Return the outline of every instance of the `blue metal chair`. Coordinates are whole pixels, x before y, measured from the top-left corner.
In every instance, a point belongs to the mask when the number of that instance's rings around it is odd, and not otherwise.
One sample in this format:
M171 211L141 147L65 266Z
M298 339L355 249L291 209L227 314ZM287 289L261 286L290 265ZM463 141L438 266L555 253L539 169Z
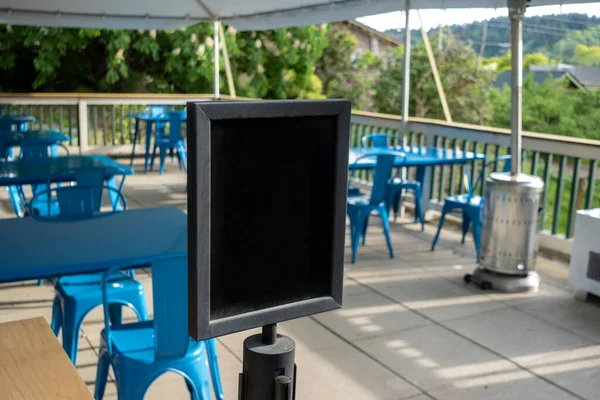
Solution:
M113 369L119 399L142 400L148 388L158 377L166 372L173 372L182 375L193 400L212 400L210 389L210 378L216 399L224 400L214 339L197 342L188 337L187 328L187 254L157 261L152 260L154 319L150 321L122 324L117 324L109 320L109 306L112 302L106 279L103 283L104 328L101 334L95 391L94 395L96 400L101 400L104 394L110 365ZM109 277L115 271L131 266L113 267L104 274ZM140 261L141 266L148 263Z
M63 348L74 364L76 363L80 327L86 315L94 308L102 303L102 293L101 288L102 274L83 274L52 279L55 289L55 294L52 311L51 328L57 336L62 330ZM75 171L77 186L66 186L38 193L37 197L45 195L46 208L42 214L32 213L32 217L40 221L57 220L66 221L90 218L99 218L105 216L100 212L103 190L116 192L118 201L122 203L122 208L126 210L127 204L123 195L115 189L103 186L105 171L101 168L95 169ZM144 293L144 288L141 283L133 279L133 274L115 273L110 278L110 285L107 289L111 295L110 318L116 321L121 321L122 306L127 306L133 309L140 321L148 321L148 313Z
M420 219L423 231L424 229L424 220L422 202L422 190L420 182L411 180L403 179L398 175L392 179L388 186L388 192L389 196L386 200L389 212L391 207L393 207L394 215L394 220L396 220L401 203L403 191L410 191L414 193L415 203L414 222L417 223ZM403 146L403 138L397 135L382 133L374 133L363 136L361 140L363 147L384 148Z
M511 155L505 155L497 158L496 160L485 163L479 176L475 182L471 185L471 173L468 165L464 168L465 174L463 181L467 189L467 193L446 197L444 203L439 221L437 232L433 240L431 250L434 251L442 228L444 223L446 214L454 210L458 210L462 211L462 238L461 243L465 243L465 238L471 224L472 224L472 231L478 262L480 257L480 242L482 221L481 220L484 203L483 197L475 194L478 187L484 177L485 171L489 165L496 165L500 161L505 161L503 172L509 172Z
M22 218L25 214L25 210L26 202L21 187L13 185L6 187L13 210L18 218ZM14 143L16 133L7 131L0 131L0 159L8 160L12 157L11 148L9 145L9 140ZM19 134L20 138L22 139L22 135Z
M181 133L182 120L185 112L181 111L174 111L169 113L169 132L167 135L163 130L162 132L157 130L157 134L152 155L150 170L153 170L156 153L159 149L160 165L159 174L164 174L165 162L167 151L171 151L171 157L173 157L173 151L176 151L180 166L187 172L187 154L185 141Z
M361 143L364 148L370 147L381 148L386 148L399 146L402 147L404 142L404 138L398 135L383 133L373 133L365 135L361 138Z
M362 158L377 158L373 180L373 184L370 195L349 197L347 201L347 213L350 220L352 256L352 263L355 263L361 236L362 234L364 244L365 242L369 216L375 210L381 218L385 237L391 258L395 257L393 251L389 231L389 221L386 201L387 197L387 186L397 157L406 157L403 152L380 149L382 150L363 155L355 160L355 166Z
M58 156L58 148L62 148L66 153L67 156L69 156L68 148L61 144L57 144L49 146L45 144L41 145L25 145L21 146L20 157L22 160L28 163L34 164L49 158ZM37 213L39 215L55 215L58 211L58 206L55 200L51 200L51 209L49 214L45 212L48 201L43 193L48 191L50 187L48 184L39 184L37 185L31 185L31 189L33 196L28 205L29 211ZM62 185L57 184L57 188Z

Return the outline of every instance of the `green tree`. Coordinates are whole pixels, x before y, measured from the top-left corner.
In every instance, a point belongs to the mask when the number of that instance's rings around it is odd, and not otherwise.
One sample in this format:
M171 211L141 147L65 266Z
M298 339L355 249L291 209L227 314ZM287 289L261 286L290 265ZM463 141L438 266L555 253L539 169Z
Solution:
M3 91L87 92L135 92L140 91L186 93L211 92L213 85L213 41L211 24L198 24L179 30L154 31L90 30L66 28L49 28L0 26L0 86ZM227 28L225 35L236 86L240 95L269 98L288 98L299 95L311 97L320 95L320 84L312 72L325 46L325 30L321 26L238 33L232 27ZM227 93L226 80L221 78L222 91Z
M495 74L485 69L476 74L477 54L467 45L457 40L448 40L444 49L440 52L436 46L433 50L436 58L441 79L453 120L457 121L484 124L489 120L491 108L488 88ZM430 65L423 45L414 46L411 56L411 93L410 106L412 116L444 119L438 92L433 77ZM387 55L384 64L388 67L382 71L380 79L376 82L375 108L382 112L398 114L400 109L403 49L396 49Z
M530 131L594 139L600 139L600 92L589 92L570 88L566 82L560 80L548 79L542 84L537 83L529 76L524 79L523 88L523 129ZM510 88L506 87L502 89L491 89L491 95L493 107L493 118L491 122L492 126L507 128L510 126L510 109L511 99Z
M358 47L358 41L351 33L348 29L338 25L331 25L327 31L326 39L328 46L324 49L322 57L318 60L315 73L319 76L323 84L323 89L326 94L332 81L339 81L341 77L346 77L353 67L352 58Z
M323 83L323 91L328 98L345 98L351 100L354 108L362 110L371 110L373 105L374 84L379 72L381 60L370 52L363 53L359 55L357 51L358 41L347 29L339 25L331 25L327 32L327 45L322 56L317 63L316 73L321 79Z
M555 45L554 49L555 53L559 54L562 59L568 62L574 62L573 58L575 54L575 50L578 45L591 46L597 46L600 42L600 25L598 26L591 26L584 30L568 31L563 39L562 39Z
M572 61L579 65L588 66L600 66L600 46L588 46L580 44L575 47L573 56Z

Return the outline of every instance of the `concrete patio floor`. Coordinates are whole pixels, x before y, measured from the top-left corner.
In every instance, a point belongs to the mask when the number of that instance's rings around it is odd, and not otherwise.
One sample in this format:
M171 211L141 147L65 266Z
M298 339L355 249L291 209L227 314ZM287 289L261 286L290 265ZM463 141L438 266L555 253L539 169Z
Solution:
M513 399L535 400L598 399L600 392L600 308L597 304L575 302L567 282L567 267L542 258L537 262L544 279L540 291L534 294L505 294L482 290L463 284L462 276L476 267L472 243L461 245L459 235L450 229L444 230L438 247L434 253L429 250L435 226L429 224L423 233L408 220L402 219L392 226L392 238L397 258L389 259L377 218L373 218L366 247L360 247L356 264L346 264L343 309L280 324L280 331L295 339L298 370L297 398L334 400ZM153 172L144 177L137 161L136 175L126 179L125 192L130 208L151 207L172 205L186 209L185 176L170 164L162 177ZM50 285L38 286L33 282L0 285L0 322L40 316L50 320L53 290ZM87 317L82 328L77 367L91 391L94 386L99 334L102 327L102 312L98 307ZM250 331L218 338L218 355L226 399L237 399L237 375L241 370L242 342ZM165 374L150 387L146 399L189 399L183 379L174 374ZM149 270L136 275L145 284L150 310L152 305ZM0 205L1 216L12 217L3 190ZM106 399L117 399L114 382L107 386Z

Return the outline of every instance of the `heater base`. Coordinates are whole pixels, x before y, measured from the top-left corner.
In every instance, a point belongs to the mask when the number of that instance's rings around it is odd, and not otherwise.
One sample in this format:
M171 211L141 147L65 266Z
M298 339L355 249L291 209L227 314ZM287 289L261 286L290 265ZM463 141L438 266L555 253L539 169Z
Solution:
M539 275L536 271L532 271L523 276L518 276L496 273L485 269L481 267L477 267L472 274L465 275L464 279L466 283L472 283L480 288L484 290L493 288L500 291L509 293L520 292L537 291L541 280Z

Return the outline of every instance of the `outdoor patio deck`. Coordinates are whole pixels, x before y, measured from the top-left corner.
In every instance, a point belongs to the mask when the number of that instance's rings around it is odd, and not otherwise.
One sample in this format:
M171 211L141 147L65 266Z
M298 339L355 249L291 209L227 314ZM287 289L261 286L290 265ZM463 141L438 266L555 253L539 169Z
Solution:
M367 246L360 248L356 265L346 264L344 309L281 324L281 331L294 339L297 345L298 385L297 399L316 399L339 400L358 399L396 400L407 399L525 399L530 400L597 399L600 392L600 306L575 302L566 282L567 270L565 266L543 259L537 264L544 278L540 293L514 295L480 291L463 283L462 275L475 267L473 244L460 245L459 235L447 228L443 231L438 249L434 253L429 250L434 227L430 224L423 233L403 219L392 227L396 258L389 259L382 234L377 226L370 228ZM163 177L151 172L147 177L137 168L136 175L127 179L124 189L130 208L174 205L186 209L185 175L169 164ZM33 282L0 285L0 322L38 316L50 319L53 291L50 285L39 287ZM218 348L221 373L227 399L237 399L237 375L241 370L242 342L249 332L218 338ZM83 326L77 367L89 387L93 390L102 315L99 307L88 316ZM172 373L157 379L146 399L188 399L189 395L182 379ZM0 195L0 214L12 218L4 190ZM116 399L116 390L114 384L109 384L105 399ZM147 292L151 291L150 276L140 272L137 277L146 283Z

